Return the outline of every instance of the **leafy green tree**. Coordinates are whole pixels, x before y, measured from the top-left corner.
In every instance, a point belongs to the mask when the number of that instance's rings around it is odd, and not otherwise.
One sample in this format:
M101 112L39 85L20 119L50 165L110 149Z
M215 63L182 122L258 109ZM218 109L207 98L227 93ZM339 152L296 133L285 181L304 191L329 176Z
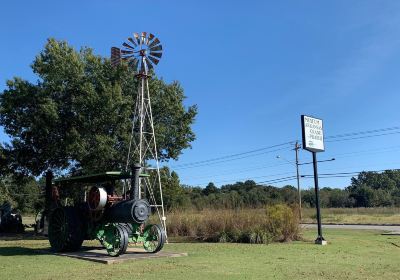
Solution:
M356 207L368 207L389 206L398 205L398 196L400 188L400 170L387 170L381 173L373 172L362 172L356 177L352 177L351 184L347 189L350 194L350 197L354 199Z
M219 191L219 189L214 185L215 184L211 182L203 189L202 193L207 196L214 193L218 193Z
M302 204L305 206L311 207L315 207L316 202L315 201L315 194L314 189L311 189L307 190L302 190L301 192L302 200Z
M12 207L24 213L34 213L41 208L42 200L40 193L40 189L38 184L34 177L30 177L4 176L0 181L0 205L6 201L10 203Z
M286 185L280 189L284 202L288 204L292 204L297 203L298 199L298 194L297 190L294 186L288 185Z
M35 59L31 66L38 79L35 84L16 77L7 81L7 88L0 96L0 123L11 138L11 143L6 145L3 152L9 161L7 164L13 171L38 176L49 168L58 171L73 170L79 168L89 172L111 169L121 169L126 159L130 134L132 116L138 85L133 71L124 63L115 68L111 66L109 59L95 55L91 48L83 48L78 52L65 42L49 39L44 49ZM195 137L191 127L197 113L196 106L184 107L183 102L185 97L182 88L177 81L169 84L153 75L149 80L159 157L162 160L177 159L184 148L188 148Z
M5 202L7 202L11 204L13 208L14 207L17 206L17 203L13 198L10 193L9 186L8 182L4 179L2 180L0 180L0 205L1 205Z
M5 176L9 174L10 172L8 165L8 162L6 153L7 153L3 145L0 142L0 176Z
M190 203L189 197L185 195L185 189L181 186L179 178L177 173L173 171L171 172L168 167L163 167L160 172L161 183L163 187L163 196L164 204L167 209L178 208L189 208ZM158 190L156 187L155 192L158 198Z
M347 190L337 189L332 189L329 194L329 201L327 207L339 208L348 207L352 207L354 203L354 199L353 201L349 196L349 192Z

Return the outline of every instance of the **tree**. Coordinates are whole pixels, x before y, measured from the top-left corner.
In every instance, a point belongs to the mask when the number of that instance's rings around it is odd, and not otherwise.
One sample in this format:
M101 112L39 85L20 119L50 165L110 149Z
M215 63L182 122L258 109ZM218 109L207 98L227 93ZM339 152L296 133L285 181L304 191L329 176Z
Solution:
M14 207L17 206L17 203L13 198L10 193L8 183L6 180L2 179L1 181L0 179L0 206L5 202L7 202L11 204L13 208Z
M31 177L3 176L0 181L0 205L6 201L10 203L12 207L24 213L34 213L42 207L42 199L40 195L40 190L39 185L35 178Z
M10 161L8 164L14 171L37 176L49 168L56 171L71 170L80 168L88 172L100 171L107 169L121 169L126 159L130 134L131 121L138 84L131 69L124 63L115 68L111 66L109 59L94 55L91 48L83 48L78 52L65 42L49 39L44 49L35 59L31 67L39 79L35 84L17 77L7 82L7 88L0 96L0 123L11 138L11 143L4 147L4 152ZM197 106L184 107L183 102L185 97L182 88L178 82L168 84L153 75L149 80L159 158L165 160L178 158L184 148L188 148L195 137L191 127L197 113Z
M207 196L210 194L214 193L218 193L219 191L219 189L214 185L215 184L211 182L203 189L202 193Z
M7 156L6 153L7 153L3 145L0 142L0 176L4 176L10 173L8 166Z
M329 196L329 202L327 206L328 207L340 208L347 207L352 207L354 203L354 201L349 198L349 194L348 191L340 189L332 189Z
M160 171L160 175L161 181L163 188L163 196L164 204L167 209L188 207L190 203L189 197L185 193L185 189L180 185L180 181L177 173L173 171L171 173L168 167L163 167ZM154 189L155 197L159 197L158 188Z
M381 173L373 172L361 172L358 176L351 179L351 185L347 189L350 194L350 197L354 199L356 207L366 207L389 206L397 205L398 201L398 195L400 188L400 170L387 170Z

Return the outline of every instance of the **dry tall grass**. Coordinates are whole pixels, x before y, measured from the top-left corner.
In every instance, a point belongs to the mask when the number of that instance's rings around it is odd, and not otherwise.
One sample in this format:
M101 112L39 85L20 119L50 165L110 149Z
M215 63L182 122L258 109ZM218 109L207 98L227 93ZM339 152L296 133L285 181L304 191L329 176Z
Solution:
M400 224L400 208L392 207L379 207L375 208L321 208L322 223L333 223L356 224ZM316 210L313 208L302 208L303 218L302 222L308 223L312 223L316 222Z
M299 221L297 216L297 212L285 205L270 206L265 209L222 210L205 210L197 212L191 211L176 212L169 213L167 226L170 237L189 237L198 240L216 242L236 242L266 244L275 241L287 241L299 239L300 235Z

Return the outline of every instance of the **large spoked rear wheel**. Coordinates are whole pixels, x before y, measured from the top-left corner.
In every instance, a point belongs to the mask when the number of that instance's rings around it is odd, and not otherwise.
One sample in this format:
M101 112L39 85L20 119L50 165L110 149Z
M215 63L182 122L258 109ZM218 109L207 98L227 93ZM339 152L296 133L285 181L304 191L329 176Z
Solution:
M144 234L145 240L143 244L145 250L150 253L156 253L160 251L163 247L165 242L165 234L163 229L158 225L147 225L144 231Z
M52 250L56 252L70 251L74 251L79 250L81 246L84 239L84 234L81 220L78 214L78 210L73 207L60 207L53 210L50 215L48 236Z
M110 256L114 256L115 257L125 253L127 249L128 245L129 239L128 233L126 229L123 225L117 224L119 225L113 225L108 227L105 233L106 234L105 239L102 243L106 248L107 251Z

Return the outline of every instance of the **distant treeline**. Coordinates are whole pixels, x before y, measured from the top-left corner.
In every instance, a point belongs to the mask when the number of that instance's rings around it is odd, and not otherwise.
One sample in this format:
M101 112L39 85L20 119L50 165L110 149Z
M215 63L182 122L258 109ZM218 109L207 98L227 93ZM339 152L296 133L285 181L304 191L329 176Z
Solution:
M298 204L298 194L297 189L293 186L289 185L279 188L272 186L259 185L251 180L225 185L218 188L211 182L205 188L189 186L170 188L171 192L168 192L165 198L167 207L171 208L194 208L199 210L210 208L218 209L245 208L256 208L279 203L294 204ZM372 172L362 172L356 177L351 178L351 185L343 189L324 187L320 189L320 202L322 207L387 207L400 207L400 170L388 170L382 173ZM303 206L307 207L311 207L315 206L315 193L313 188L301 192ZM169 176L170 180L168 180L170 184L178 181L176 173L172 172ZM175 188L176 192L172 192Z
M167 168L162 168L161 175L164 193L164 202L168 210L177 209L194 209L198 210L209 209L223 209L256 208L282 203L293 205L298 203L298 196L297 189L293 186L289 185L279 188L272 186L260 185L251 180L224 185L219 188L210 182L205 188L182 185L176 172L172 172ZM320 193L321 206L333 208L352 207L400 207L400 170L388 170L382 173L372 172L362 172L356 177L351 178L351 185L342 189L325 187L321 188ZM0 180L0 204L7 199L12 205L22 212L34 213L43 206L43 199L40 183L32 177L26 178L19 178L7 177ZM315 207L315 194L313 188L301 192L303 207Z

